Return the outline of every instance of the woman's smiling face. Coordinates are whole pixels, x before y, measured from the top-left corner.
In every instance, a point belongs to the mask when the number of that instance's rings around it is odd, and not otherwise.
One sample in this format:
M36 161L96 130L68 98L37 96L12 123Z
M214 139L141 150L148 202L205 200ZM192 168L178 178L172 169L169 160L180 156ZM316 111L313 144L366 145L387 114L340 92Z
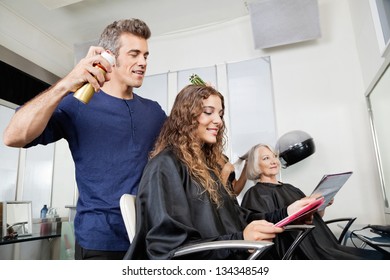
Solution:
M266 147L264 146L260 146L258 151L259 159L258 157L259 167L261 172L261 176L272 177L276 176L279 173L280 169L280 162L277 156L270 150Z
M217 138L218 132L223 123L222 119L224 114L220 97L216 95L210 95L208 98L203 100L203 110L202 114L198 118L198 123L199 123L197 131L197 135L199 140L204 143L213 144L217 142Z

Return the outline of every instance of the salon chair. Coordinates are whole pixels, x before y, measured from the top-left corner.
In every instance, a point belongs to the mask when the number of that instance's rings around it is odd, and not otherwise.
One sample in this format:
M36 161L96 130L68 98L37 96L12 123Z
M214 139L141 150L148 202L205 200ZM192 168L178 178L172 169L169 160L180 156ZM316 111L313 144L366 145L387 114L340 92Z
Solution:
M329 225L333 223L345 223L345 225L343 228L343 229L338 237L338 238L335 236L338 241L339 244L345 245L346 242L343 240L346 238L346 234L348 233L351 226L357 218L355 217L346 217L344 218L339 218L328 220L325 221L326 224Z
M259 241L231 240L225 240L223 241L218 241L202 242L194 244L185 245L176 249L173 257L179 257L202 251L222 249L224 248L239 249L254 250L249 256L247 260L251 260L260 258L273 246L273 242ZM136 197L134 195L124 194L120 199L120 207L125 226L127 231L130 243L132 242L136 231L136 214L135 201ZM294 241L289 248L289 249L283 257L283 260L287 260L291 259L295 250L306 236L309 234L314 227L313 225L294 225L286 227L286 231L297 231L298 233Z
M214 250L226 248L239 249L253 250L253 252L249 255L248 260L256 259L262 256L267 250L273 246L272 242L259 241L229 240L225 240L223 241L216 241L202 242L194 244L186 245L180 247L175 250L174 254L174 258L183 256L201 251ZM128 194L124 194L120 199L120 207L124 222L128 235L130 243L131 243L134 237L136 230L136 219L135 196Z

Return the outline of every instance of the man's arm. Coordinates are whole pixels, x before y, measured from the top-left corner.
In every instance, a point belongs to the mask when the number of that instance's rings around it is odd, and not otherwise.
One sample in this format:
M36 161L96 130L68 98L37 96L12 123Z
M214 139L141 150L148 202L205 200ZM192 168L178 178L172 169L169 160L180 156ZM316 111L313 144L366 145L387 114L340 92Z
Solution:
M5 145L13 147L23 147L29 143L42 133L55 109L62 98L68 91L62 86L60 81L28 102L15 113L3 134L3 140Z
M12 118L4 132L3 139L5 145L13 147L23 147L32 141L42 133L50 119L54 111L62 99L70 92L74 92L85 83L88 82L98 91L105 81L110 80L101 71L93 66L99 63L106 67L107 72L111 72L111 64L99 54L105 50L99 47L91 47L88 52L87 56L79 62L69 74L54 85L28 102L19 109Z

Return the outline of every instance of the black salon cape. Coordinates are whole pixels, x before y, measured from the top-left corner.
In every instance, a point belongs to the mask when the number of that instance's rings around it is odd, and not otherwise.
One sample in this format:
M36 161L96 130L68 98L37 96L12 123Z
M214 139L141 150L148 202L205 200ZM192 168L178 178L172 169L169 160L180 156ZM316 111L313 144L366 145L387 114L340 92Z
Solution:
M171 259L175 249L185 244L202 241L225 240L243 240L242 232L247 223L255 219L261 219L278 220L286 216L286 209L269 214L252 213L241 208L235 199L230 196L221 185L221 194L224 201L222 206L218 207L211 201L207 193L192 180L185 165L178 159L170 149L166 149L151 160L147 165L140 183L136 201L137 220L136 229L136 235L124 259ZM188 255L186 258L195 259L241 259L247 257L247 252L227 249L220 249Z
M340 245L335 237L318 213L315 213L313 223L316 226L313 230L302 242L294 255L294 259L330 260L367 259L382 259L383 255L376 251L363 249ZM295 201L305 197L305 194L297 188L289 184L257 183L246 192L242 201L241 206L254 211L267 212L287 206ZM285 232L279 235L274 240L275 246L269 251L268 256L274 259L280 259L286 251L293 240L296 233L290 232Z

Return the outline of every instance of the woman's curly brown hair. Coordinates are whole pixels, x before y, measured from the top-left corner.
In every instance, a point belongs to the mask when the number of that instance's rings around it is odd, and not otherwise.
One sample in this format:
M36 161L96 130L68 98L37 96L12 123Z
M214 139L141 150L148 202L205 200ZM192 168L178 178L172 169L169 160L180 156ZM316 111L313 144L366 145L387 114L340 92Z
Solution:
M188 168L189 172L196 182L209 194L211 198L217 205L221 205L220 197L218 188L221 186L221 166L219 163L224 162L223 154L223 150L225 143L225 124L222 117L222 124L218 131L216 144L205 144L198 141L197 130L199 124L198 119L203 112L203 101L212 95L218 96L221 100L223 110L225 109L223 96L216 90L210 86L188 85L180 91L176 98L170 114L163 126L155 145L154 149L151 153L151 157L155 156L163 150L168 147L172 148L174 152ZM229 193L232 193L227 186L224 186ZM211 175L213 173L218 177L216 178Z

